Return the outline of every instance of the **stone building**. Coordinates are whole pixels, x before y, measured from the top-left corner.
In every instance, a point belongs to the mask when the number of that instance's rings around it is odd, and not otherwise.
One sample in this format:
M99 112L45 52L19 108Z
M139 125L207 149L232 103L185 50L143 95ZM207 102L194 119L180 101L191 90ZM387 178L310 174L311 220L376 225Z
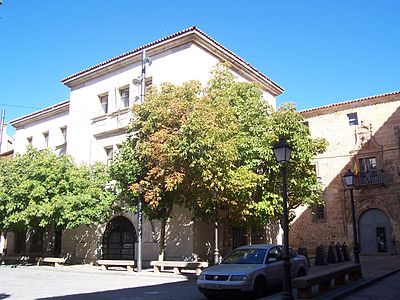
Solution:
M146 85L159 85L164 82L179 84L191 80L197 80L204 84L209 80L212 68L218 63L227 62L238 81L257 82L262 89L264 99L275 108L276 102L275 97L283 92L282 88L266 76L232 52L195 27L193 27L145 45L69 76L61 81L70 89L70 99L33 113L11 121L11 125L15 127L15 153L23 153L29 144L39 149L50 148L54 151L71 155L77 162L91 164L97 161L107 164L112 159L120 144L126 139L126 130L132 115L130 107L139 100L140 90L136 83L142 69L142 51L145 49L153 64L147 67ZM137 256L136 246L137 216L130 212L114 216L101 225L89 227L83 226L73 230L57 231L49 234L37 232L29 234L8 233L8 254L29 253L41 247L40 241L47 250L54 249L52 255L70 256L70 263L92 262L99 258L132 259ZM168 228L165 259L183 259L197 256L206 259L211 256L214 249L212 225L192 219L188 211L180 207L175 207ZM144 263L158 258L160 222L144 220L142 249ZM220 248L225 245L227 231L221 230ZM235 240L228 245L235 245L243 233L237 230Z
M327 151L315 158L315 168L324 188L323 197L324 204L316 207L304 209L291 224L290 234L291 244L295 247L307 247L311 253L321 244L326 246L331 242L346 242L352 250L353 242L353 233L352 214L350 200L350 191L343 185L343 175L350 169L356 176L356 185L354 193L356 224L361 253L391 253L399 251L400 225L400 91L337 103L301 111L309 126L312 136L325 138L329 144Z

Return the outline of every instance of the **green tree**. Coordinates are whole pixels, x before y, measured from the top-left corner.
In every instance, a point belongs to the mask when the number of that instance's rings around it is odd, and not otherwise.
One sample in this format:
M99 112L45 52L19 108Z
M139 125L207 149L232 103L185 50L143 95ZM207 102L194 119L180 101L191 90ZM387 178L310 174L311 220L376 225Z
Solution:
M109 179L104 165L98 164L91 166L77 166L68 155L57 155L48 150L39 151L29 146L25 154L19 154L13 159L1 162L0 175L0 227L9 230L43 228L54 226L61 228L73 228L83 224L89 225L104 220L110 212L110 207L114 200L114 195L105 189L105 184Z
M195 216L210 221L217 209L220 219L238 223L249 222L265 223L281 215L281 182L279 168L272 151L272 145L277 142L280 135L286 136L293 149L293 158L289 168L289 207L294 208L303 203L313 203L318 199L319 191L316 176L311 164L311 158L317 153L324 151L324 142L311 139L309 131L302 118L292 105L284 105L275 112L262 97L262 91L256 84L237 81L231 72L224 65L219 65L213 70L211 79L205 88L195 81L178 86L166 83L159 88L152 88L143 104L134 106L135 117L130 127L132 135L128 144L132 152L132 161L125 166L137 172L121 180L126 189L127 183L133 191L142 191L146 205L144 209L149 219L162 219L161 256L163 252L166 220L170 215L174 204L184 205L192 211ZM128 167L133 163L135 168Z

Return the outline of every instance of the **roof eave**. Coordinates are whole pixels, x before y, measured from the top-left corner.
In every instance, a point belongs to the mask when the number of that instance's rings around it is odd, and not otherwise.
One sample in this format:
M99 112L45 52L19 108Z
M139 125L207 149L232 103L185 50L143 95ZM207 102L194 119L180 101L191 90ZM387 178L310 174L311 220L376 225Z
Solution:
M56 115L65 112L69 110L69 100L64 101L32 113L18 118L10 121L10 125L14 127L15 128L19 128L25 125L41 119Z
M136 63L140 61L141 57L141 50L145 48L150 56L168 49L176 47L189 42L193 42L202 47L207 49L210 53L217 56L220 60L229 62L238 70L241 75L257 82L265 89L275 96L281 95L284 89L248 63L203 32L195 27L192 27L143 46L110 59L106 61L93 66L65 78L61 82L70 88L82 82L101 75L111 70L116 69L129 63Z

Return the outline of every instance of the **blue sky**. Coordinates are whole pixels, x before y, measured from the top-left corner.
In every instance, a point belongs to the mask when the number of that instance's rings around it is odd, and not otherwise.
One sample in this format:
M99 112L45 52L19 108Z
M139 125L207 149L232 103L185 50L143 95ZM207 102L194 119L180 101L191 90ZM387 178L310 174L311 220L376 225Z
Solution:
M261 0L255 1L219 0L187 1L69 0L47 0L39 1L3 0L0 10L0 109L6 109L6 122L36 110L62 101L69 98L69 89L59 82L62 78L137 47L195 25L286 89L278 99L278 104L286 101L295 102L299 110L331 103L400 90L400 0L337 0L333 1L313 0Z

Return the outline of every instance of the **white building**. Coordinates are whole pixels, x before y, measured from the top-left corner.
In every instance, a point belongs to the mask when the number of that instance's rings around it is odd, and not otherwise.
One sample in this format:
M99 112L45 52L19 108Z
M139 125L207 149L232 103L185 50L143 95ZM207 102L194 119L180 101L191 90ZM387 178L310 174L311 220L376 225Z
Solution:
M210 77L210 71L218 62L227 62L239 80L257 82L263 90L265 100L275 107L275 97L283 92L282 88L242 59L195 27L191 27L113 58L65 78L61 82L71 89L70 99L39 111L12 121L11 125L15 127L15 153L24 152L28 143L38 148L49 147L60 153L66 153L74 157L76 161L89 164L99 161L106 163L112 156L117 147L126 137L125 132L131 116L130 107L139 97L139 87L134 85L131 81L141 75L141 55L144 48L153 62L147 69L146 84L159 85L164 82L179 84L191 80L197 80L205 84ZM63 231L62 236L62 255L69 255L74 262L91 262L100 257L117 258L128 258L135 254L134 244L137 224L136 216L131 213L113 217L107 224L102 224L95 228L81 227L75 230ZM201 222L192 221L190 215L178 206L175 210L176 217L169 222L166 255L168 259L181 259L195 254L205 258L211 254L213 231L211 227ZM159 232L159 223L145 221L143 226L143 261L157 260ZM114 238L118 240L115 245L112 241ZM109 256L104 254L108 248Z

